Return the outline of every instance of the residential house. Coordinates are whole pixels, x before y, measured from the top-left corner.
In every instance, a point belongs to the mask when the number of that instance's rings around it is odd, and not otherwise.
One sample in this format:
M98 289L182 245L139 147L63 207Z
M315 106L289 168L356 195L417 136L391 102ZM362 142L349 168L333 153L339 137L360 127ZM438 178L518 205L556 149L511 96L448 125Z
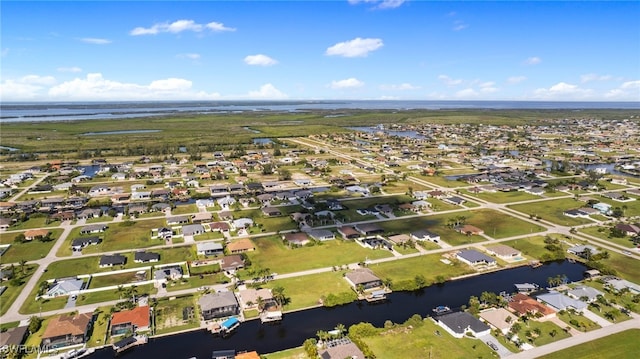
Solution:
M212 221L213 218L212 213L208 212L200 212L191 216L191 222L194 224L208 223Z
M167 225L170 226L177 226L187 224L189 223L189 218L186 216L175 216L167 218Z
M575 299L582 300L586 301L587 303L591 303L598 299L598 297L604 295L604 293L594 288L586 286L579 286L575 288L567 291L567 295Z
M311 241L305 232L295 232L293 233L286 233L282 235L283 240L289 243L290 244L297 245L301 246L311 242Z
M383 285L382 280L373 273L370 269L366 268L359 268L345 274L345 278L350 285L356 290L361 286L365 290L369 290L381 287Z
M243 258L239 255L235 254L233 255L225 256L221 259L220 266L221 270L230 272L234 271L238 269L244 268L244 263L245 265Z
M510 312L504 308L492 308L487 310L481 311L479 314L480 318L492 327L500 331L504 334L508 333L511 327L517 320L517 316Z
M227 244L227 248L229 252L233 254L246 252L255 250L255 247L253 243L250 239L246 238L234 241Z
M423 241L428 240L430 241L437 242L440 240L440 236L437 233L431 232L427 230L416 230L418 231L411 232L411 237L416 240L419 241Z
M319 241L323 241L335 239L335 235L331 230L325 229L316 229L308 231L308 235L311 237L315 240Z
M5 331L0 332L0 347L3 351L7 348L14 348L22 345L27 336L28 329L27 325L9 328Z
M352 359L364 359L366 358L363 352L359 349L357 345L352 342L348 339L343 338L334 342L335 341L329 341L327 346L319 351L319 355L321 359L343 359L347 358Z
M240 309L236 297L233 292L217 292L204 295L198 300L203 319L208 320L235 315L239 314Z
M83 289L84 285L84 281L80 279L72 278L64 279L52 282L49 289L47 290L46 295L51 297L66 296L79 293L79 291Z
M203 243L197 243L197 253L198 255L209 256L216 256L223 253L223 245L219 243L213 242L207 242Z
M392 242L397 245L401 245L410 241L411 240L411 236L406 234L399 234L397 235L393 235L388 237L388 239Z
M238 218L232 222L232 228L235 228L236 230L249 228L253 226L254 225L254 221L250 218Z
M73 240L72 241L71 245L72 249L72 251L81 251L81 250L89 245L96 245L100 243L101 243L101 239L98 237L85 237L83 238L77 238Z
M263 207L262 210L263 215L267 216L268 217L274 217L281 216L282 214L280 210L276 207L272 207L266 206L268 207Z
M338 233L345 239L353 239L358 238L362 235L352 226L344 226L337 228Z
M134 262L137 263L147 263L158 262L160 259L160 254L151 252L141 251L136 251L134 255Z
M572 309L581 312L588 307L588 303L582 301L568 296L562 293L555 291L549 291L548 293L540 294L536 296L537 300L544 303L552 308L557 311Z
M238 293L238 298L243 309L244 310L257 309L259 302L269 302L274 300L273 295L271 289L265 288L256 289L252 288L241 290Z
M494 245L486 247L487 252L492 255L496 256L503 259L512 259L521 256L521 252L518 250L506 245L498 244L499 245Z
M46 237L50 235L51 231L47 229L31 229L33 230L28 230L24 232L24 236L26 241L31 241L35 239L41 239Z
M599 253L599 250L597 249L593 246L589 245L579 245L567 249L567 252L583 258L587 258L591 256L592 255Z
M362 234L362 235L367 236L373 236L384 233L384 229L377 224L375 223L361 223L354 226L354 229Z
M608 204L603 202L601 202L594 204L592 207L600 211L602 214L607 215L611 214L612 210L611 211L612 206Z
M183 274L181 266L175 265L164 267L155 270L153 278L155 281L162 282L169 280L176 280L182 278Z
M100 268L117 266L118 265L122 265L126 264L127 258L122 255L118 254L115 254L111 255L105 255L101 256L99 263Z
M213 222L209 224L211 231L215 231L225 233L230 231L231 227L229 223L225 222Z
M623 223L619 223L615 225L616 229L624 233L628 236L636 236L640 235L640 225L631 224Z
M136 307L130 310L125 310L111 314L110 331L111 336L116 336L128 334L133 334L150 330L150 307L146 305Z
M108 226L103 224L95 224L93 225L88 225L81 228L80 233L81 235L88 234L102 233L103 232L108 228Z
M512 297L511 301L508 303L508 307L515 312L518 316L522 316L530 314L541 316L544 318L550 318L555 317L556 311L523 293L519 293Z
M456 254L456 258L465 263L473 266L482 265L493 266L497 264L497 262L495 259L475 250L461 250Z
M454 337L459 338L464 337L467 333L471 333L475 338L490 334L491 328L486 324L467 312L455 312L453 313L445 314L437 317L437 324L443 328Z
M205 233L204 225L200 224L190 224L188 225L184 225L182 228L182 234L185 236L192 236L199 235Z
M460 233L468 235L479 235L484 234L484 231L481 229L472 225L466 224L463 225L455 226L455 230Z
M71 313L53 317L49 322L42 336L41 347L52 349L56 349L72 345L76 345L85 343L91 328L93 313L85 313L79 314Z

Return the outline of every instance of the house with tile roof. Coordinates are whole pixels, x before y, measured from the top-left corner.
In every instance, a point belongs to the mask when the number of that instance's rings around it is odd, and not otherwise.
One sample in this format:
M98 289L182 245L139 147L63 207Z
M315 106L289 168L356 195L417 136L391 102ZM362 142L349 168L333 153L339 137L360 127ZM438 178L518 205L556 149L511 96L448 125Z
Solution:
M111 336L117 336L129 333L133 334L135 333L147 331L150 329L150 307L147 305L143 306L139 306L130 310L125 310L113 313L111 318L110 329Z
M55 317L50 320L42 336L41 347L52 349L57 349L63 347L85 343L88 338L88 334L91 328L93 313L83 313L81 314L65 314Z

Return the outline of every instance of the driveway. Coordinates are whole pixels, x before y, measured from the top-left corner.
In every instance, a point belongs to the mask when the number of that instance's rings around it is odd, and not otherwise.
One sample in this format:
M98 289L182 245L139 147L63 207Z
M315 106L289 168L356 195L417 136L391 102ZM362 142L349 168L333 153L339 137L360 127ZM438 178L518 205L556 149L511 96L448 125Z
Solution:
M488 343L493 343L498 349L496 351L501 358L514 354L510 351L504 346L495 338L491 335L485 335L483 336L478 337L479 341L480 339L484 345L488 345Z
M69 308L75 308L76 304L77 296L75 295L70 295L68 298L68 300L64 308L66 309Z

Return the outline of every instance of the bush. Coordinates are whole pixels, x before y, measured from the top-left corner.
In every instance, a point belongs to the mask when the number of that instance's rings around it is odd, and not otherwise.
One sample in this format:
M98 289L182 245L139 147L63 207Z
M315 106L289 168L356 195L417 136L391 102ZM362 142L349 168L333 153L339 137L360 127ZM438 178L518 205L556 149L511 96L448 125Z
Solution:
M332 293L327 296L323 299L323 305L326 307L332 307L347 304L352 302L356 300L357 296L355 292L351 291L347 292L343 292L336 295Z
M378 334L379 329L375 327L370 323L362 322L361 323L355 324L349 327L349 337L352 339L356 337L370 337Z

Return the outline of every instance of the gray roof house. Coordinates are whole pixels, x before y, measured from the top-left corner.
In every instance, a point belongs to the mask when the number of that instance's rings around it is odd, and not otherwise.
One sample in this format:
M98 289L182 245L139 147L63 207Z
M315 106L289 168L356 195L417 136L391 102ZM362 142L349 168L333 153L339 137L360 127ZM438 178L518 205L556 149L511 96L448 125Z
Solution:
M151 252L141 251L136 251L134 255L134 262L137 263L143 263L156 262L160 260L160 254Z
M457 338L462 338L468 331L476 337L477 337L489 334L491 330L489 326L467 312L453 312L455 313L445 314L437 317L438 321L437 324L443 328L452 335Z
M168 279L175 280L181 278L183 274L180 266L171 266L169 267L165 267L154 271L154 280L159 281L163 281Z
M427 230L416 230L418 231L411 232L411 236L413 239L422 241L425 240L436 241L440 240L440 236L436 233L431 232Z
M188 225L184 225L182 228L182 232L184 236L192 236L201 234L205 232L205 230L202 224L192 224Z
M462 250L457 253L456 257L463 262L473 266L483 264L490 265L494 265L497 263L495 259L475 250Z
M99 267L102 268L107 267L111 267L117 265L122 265L126 264L126 262L127 258L119 254L115 254L111 255L105 255L101 256L99 263Z
M100 243L101 239L98 237L87 237L83 238L77 238L73 240L71 244L72 250L76 251L80 251L81 250L85 247L89 245L96 245Z
M572 298L582 300L581 298L586 298L588 304L594 301L601 295L605 294L594 288L586 286L581 286L570 290L566 293Z
M85 226L80 230L80 234L87 234L98 233L103 232L108 228L107 225L101 224L96 224L94 225L89 225Z
M204 320L209 320L228 316L237 315L239 312L239 305L233 292L218 292L203 295L199 300L199 303L202 314Z
M335 239L335 235L331 230L325 229L316 229L308 232L308 235L314 239L320 241Z
M546 304L554 309L558 311L562 310L566 310L571 308L581 312L586 308L587 308L588 304L579 300L570 297L559 292L551 291L549 293L537 295L536 299Z
M224 253L223 252L223 248L222 244L214 242L207 242L205 243L198 243L197 246L197 254L200 255L209 256L213 256Z
M47 292L47 296L51 296L54 297L67 295L78 292L83 289L84 281L79 279L70 279L62 280L54 282Z

